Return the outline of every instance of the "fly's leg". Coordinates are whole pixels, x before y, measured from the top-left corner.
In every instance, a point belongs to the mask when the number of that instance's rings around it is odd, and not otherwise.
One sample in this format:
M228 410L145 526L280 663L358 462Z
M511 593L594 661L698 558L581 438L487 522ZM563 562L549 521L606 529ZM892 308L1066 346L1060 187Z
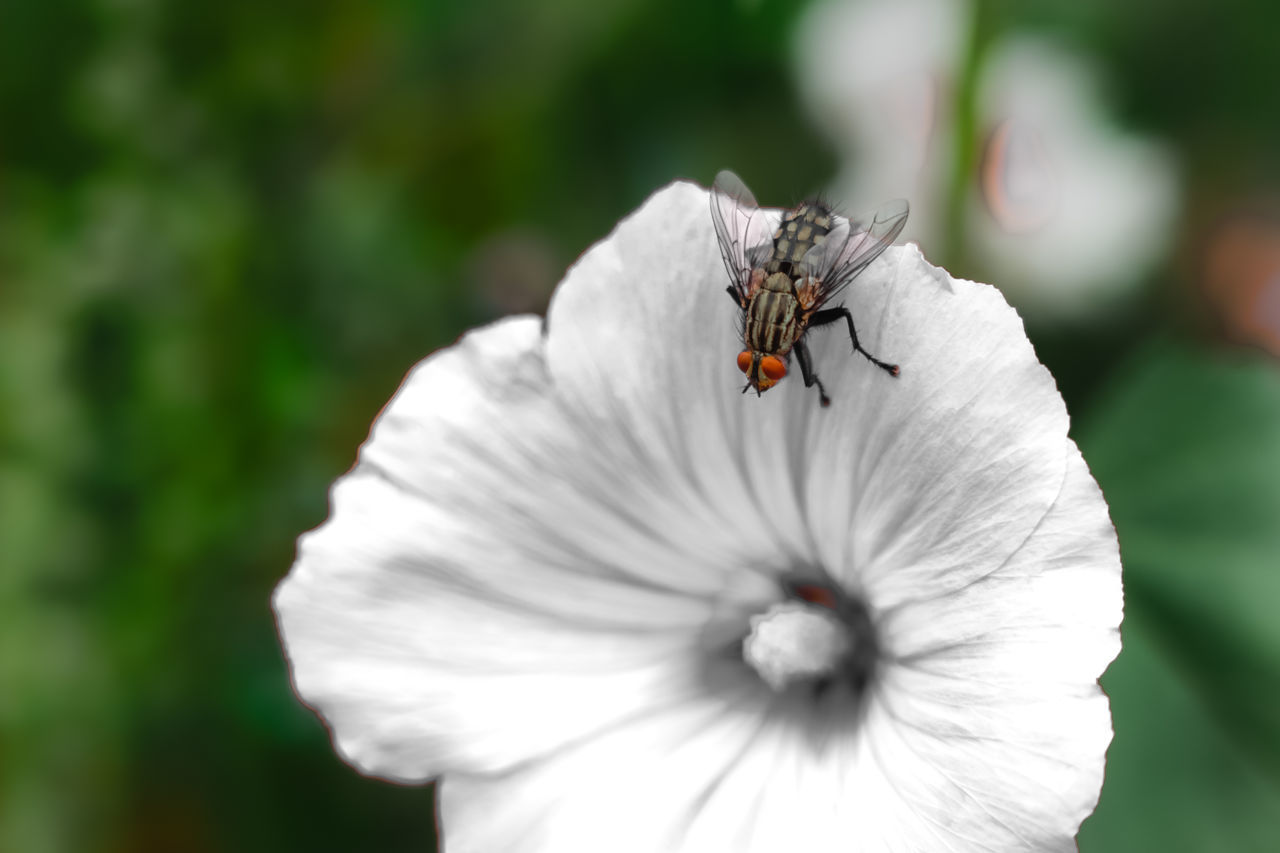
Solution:
M899 366L879 360L862 347L859 342L850 311L845 307L840 307L822 310L813 314L808 322L809 327L816 327L825 325L835 322L843 317L847 324L850 338L855 351L861 354L873 363L893 376L898 376L900 372Z
M730 296L734 303L740 307L744 307L737 288L732 285L726 288L726 291Z
M830 406L830 401L821 382L812 368L809 351L802 340L796 342L793 348L799 362L805 386L810 387L817 385L820 396L820 404L824 407Z

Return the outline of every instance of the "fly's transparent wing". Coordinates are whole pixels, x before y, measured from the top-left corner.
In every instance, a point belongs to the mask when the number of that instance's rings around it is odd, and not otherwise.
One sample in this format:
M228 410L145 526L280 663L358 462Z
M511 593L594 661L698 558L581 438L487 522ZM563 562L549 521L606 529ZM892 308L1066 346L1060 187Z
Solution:
M752 270L762 267L769 260L773 253L774 248L772 239L771 237L764 242L759 244L753 248L747 250L746 257L748 268ZM762 224L766 225L768 224L763 222L763 217L760 217ZM767 232L767 226L764 230Z
M753 195L741 180L730 171L724 170L717 175L711 192L711 213L721 254L733 287L744 306L748 300L748 285L752 269L762 264L772 247L767 217L761 212Z
M880 207L869 219L845 221L835 228L822 243L810 250L801 261L803 271L819 281L815 304L815 309L832 299L887 248L898 237L908 219L909 205L905 199L896 199Z

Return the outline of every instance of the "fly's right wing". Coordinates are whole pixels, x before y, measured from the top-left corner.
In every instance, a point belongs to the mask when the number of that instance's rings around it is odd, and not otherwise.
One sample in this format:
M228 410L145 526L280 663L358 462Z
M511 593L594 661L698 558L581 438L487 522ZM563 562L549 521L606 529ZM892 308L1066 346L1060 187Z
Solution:
M720 251L734 291L743 307L747 306L749 285L752 269L762 264L772 250L772 241L767 217L762 213L752 193L734 173L724 170L717 175L711 193L711 212Z
M817 278L819 283L814 310L831 300L888 247L892 244L904 227L909 213L909 205L905 199L897 199L882 206L871 217L844 221L833 230L825 241L809 251L802 261L807 273Z

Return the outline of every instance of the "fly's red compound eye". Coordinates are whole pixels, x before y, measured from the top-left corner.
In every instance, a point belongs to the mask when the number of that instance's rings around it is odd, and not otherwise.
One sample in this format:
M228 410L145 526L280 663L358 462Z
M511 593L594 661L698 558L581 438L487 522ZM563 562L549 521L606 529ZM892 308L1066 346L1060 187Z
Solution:
M748 350L747 350L740 353L737 358L737 364L740 370L745 374L750 370L752 362L752 353Z
M777 381L784 377L787 372L787 368L784 362L779 358L772 356L766 356L760 360L760 367L761 371L768 379Z

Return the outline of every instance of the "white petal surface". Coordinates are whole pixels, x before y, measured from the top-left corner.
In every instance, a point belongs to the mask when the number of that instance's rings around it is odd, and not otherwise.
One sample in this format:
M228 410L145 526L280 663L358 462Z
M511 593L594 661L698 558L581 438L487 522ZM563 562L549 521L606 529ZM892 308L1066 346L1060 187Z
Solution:
M952 279L910 247L891 248L844 292L864 347L903 366L896 380L849 352L848 335L840 324L809 334L816 368L836 403L824 411L798 371L764 396L743 395L734 359L741 346L733 325L738 311L727 297L703 190L680 183L655 196L603 245L584 256L555 295L549 317L548 361L557 388L587 420L628 425L630 439L614 453L642 451L656 470L684 469L690 480L675 497L683 505L694 495L712 495L737 543L768 555L784 548L793 564L822 564L853 585L876 585L875 596L889 606L920 582L962 584L1000 565L1042 517L1062 484L1067 414L1051 377L1036 358L1016 314L993 287ZM666 259L686 259L678 268Z
M910 247L891 249L851 287L846 303L876 348L872 351L901 364L901 377L891 380L858 359L849 364L848 345L838 330L822 332L814 358L826 368L833 410L809 417L801 445L808 451L798 465L807 468L806 512L825 567L848 585L863 592L875 609L890 608L920 589L959 589L998 568L1035 528L1059 492L1064 474L1067 413L1050 374L1038 361L1017 316L994 287L951 278Z
M298 692L329 721L341 754L368 773L404 780L424 780L449 769L496 770L588 735L596 728L673 703L701 690L702 648L719 617L741 618L775 589L749 572L725 586L740 564L712 560L695 546L682 551L661 532L668 521L684 524L697 508L649 508L619 483L661 474L599 458L546 394L540 323L525 317L480 330L416 368L376 425L355 469L333 487L331 519L300 542L298 563L274 599Z
M1097 801L1111 728L1107 700L1095 680L1119 649L1120 590L1118 548L1100 493L1074 447L1070 448L1068 479L1043 524L996 575L955 595L924 598L896 613L886 632L891 643L921 635L925 642L889 665L859 726L797 729L777 705L767 715L726 704L682 708L499 777L450 777L443 786L441 805L448 853L501 849L521 853L561 850L748 852L790 849L813 851L943 850L1074 850L1074 835ZM942 645L929 645L935 637L953 638Z
M918 732L921 755L932 757L954 786L977 800L1005 798L999 817L1012 836L1031 840L1026 849L1046 849L1053 842L1067 850L1080 823L1095 808L1102 781L1103 757L1112 733L1107 699L1095 682L1120 649L1119 627L1122 611L1119 550L1102 495L1074 444L1069 444L1068 475L1054 506L1026 544L995 573L954 594L930 595L926 591L894 612L882 614L880 629L892 660L879 694L906 737ZM946 741L952 732L962 733L963 749Z
M1036 358L1016 314L990 286L954 280L911 248L890 248L844 294L865 348L902 365L902 376L893 379L851 354L845 330L838 325L810 333L817 370L836 403L823 411L796 374L759 399L738 394L742 381L732 362L740 345L732 332L736 310L725 294L703 190L679 184L651 199L608 243L584 257L558 292L550 314L549 362L558 388L593 418L635 425L635 445L647 448L657 466L690 471L689 490L713 494L753 548L783 545L797 563L821 563L851 583L867 586L878 605L889 606L921 583L963 584L1001 564L1043 516L1062 483L1067 414L1051 377ZM746 482L725 482L723 472L746 470ZM672 268L668 256L687 258L688 266Z
M691 824L698 819L703 802L733 773L736 763L761 755L757 740L766 719L749 693L725 690L678 707L663 710L573 748L500 776L449 775L438 790L445 853L478 853L482 851L574 851L603 850L642 853L729 849L749 837L749 802L738 802L738 816L722 846L689 847Z
M548 364L557 389L583 422L611 425L597 432L614 456L639 458L646 469L685 471L683 484L661 483L662 491L650 491L644 480L628 484L647 502L687 504L698 498L717 508L719 517L691 518L683 533L685 543L768 557L782 550L800 559L812 558L812 549L794 493L797 481L787 456L789 407L767 406L784 386L802 385L793 379L760 400L740 394L744 380L734 361L743 344L736 330L740 311L724 291L728 284L711 224L707 191L680 182L654 195L603 243L581 258L556 293L549 310ZM811 391L803 405L817 408Z

